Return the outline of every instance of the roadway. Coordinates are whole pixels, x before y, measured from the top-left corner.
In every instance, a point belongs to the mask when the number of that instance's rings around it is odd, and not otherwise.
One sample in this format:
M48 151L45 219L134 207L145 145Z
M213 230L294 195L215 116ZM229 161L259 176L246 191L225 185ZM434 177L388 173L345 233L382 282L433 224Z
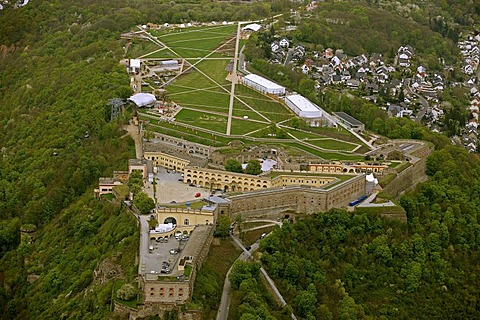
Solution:
M419 100L422 106L420 111L417 114L416 119L415 117L415 122L420 123L422 118L424 117L429 107L429 104L427 100L422 96L414 92L413 91L410 86L410 78L406 78L408 79L405 79L405 87L408 93L411 94L415 95Z

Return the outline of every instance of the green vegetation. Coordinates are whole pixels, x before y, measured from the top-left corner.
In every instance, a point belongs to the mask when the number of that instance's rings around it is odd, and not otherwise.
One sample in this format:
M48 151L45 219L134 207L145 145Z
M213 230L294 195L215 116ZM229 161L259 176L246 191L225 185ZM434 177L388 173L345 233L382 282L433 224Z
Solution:
M203 57L219 46L219 43L225 42L228 38L232 38L234 31L236 31L236 25L219 25L221 26L198 27L180 28L168 30L168 33L153 31L151 31L152 35L157 36L160 41L164 43L180 56L184 58L190 58Z
M281 319L290 319L289 313L278 309L273 294L266 290L259 271L260 267L260 263L250 262L236 261L233 267L229 277L233 288L235 289L232 304L234 306L230 308L229 318L240 319L264 319L268 320Z
M242 252L233 243L228 240L218 239L218 244L215 239L210 249L207 258L197 274L196 280L192 297L192 302L197 306L201 306L203 310L206 319L214 319L217 313L220 300L221 293L223 289L224 280L229 269L233 263Z
M248 174L255 175L259 175L262 171L261 165L259 160L253 159L252 159L248 161L245 169L245 173Z
M360 208L353 214L338 210L299 219L295 225L286 223L261 242L262 261L288 301L302 318L314 317L321 318L327 313L334 318L410 318L425 319L433 317L441 319L454 318L462 319L474 317L476 310L470 307L470 299L477 295L476 280L479 269L477 261L479 255L476 234L479 224L476 218L480 197L474 190L479 183L480 177L471 173L480 170L480 160L470 156L465 150L449 146L441 150L436 151L428 158L427 172L430 176L430 181L419 185L415 191L401 199L402 208L392 208L387 213L401 213L404 208L407 214L408 224L381 218L377 215L384 212L386 208Z
M215 231L215 236L219 236L220 237L225 238L229 235L231 222L229 217L226 215L222 215L218 220L217 225Z
M232 172L241 173L243 172L243 169L241 164L238 160L231 158L229 159L228 159L225 165L225 170L228 171Z
M268 233L274 230L275 226L266 226L264 227L259 229L247 231L243 231L240 237L242 239L242 243L246 246L251 245L260 239L261 235L264 233ZM247 223L245 223L243 228L245 229L249 228ZM268 225L267 223L263 223L264 225Z

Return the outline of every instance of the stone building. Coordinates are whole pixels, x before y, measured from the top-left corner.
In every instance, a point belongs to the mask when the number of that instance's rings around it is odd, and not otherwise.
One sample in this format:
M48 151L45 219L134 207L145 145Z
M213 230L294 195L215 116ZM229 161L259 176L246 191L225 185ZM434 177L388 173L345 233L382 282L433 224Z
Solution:
M231 172L219 170L196 167L186 167L184 170L184 182L190 184L196 185L214 190L221 190L225 192L230 191L250 191L275 187L284 187L292 185L305 185L313 187L320 187L338 179L327 175L317 174L306 174L298 172L272 172L268 174L258 176L240 173Z

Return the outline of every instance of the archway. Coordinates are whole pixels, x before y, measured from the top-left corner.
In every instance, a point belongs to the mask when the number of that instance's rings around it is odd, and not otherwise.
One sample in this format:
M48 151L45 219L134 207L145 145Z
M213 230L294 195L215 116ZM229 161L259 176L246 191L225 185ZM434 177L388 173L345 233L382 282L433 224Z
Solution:
M175 218L173 217L168 217L164 220L164 224L173 223L171 224L177 225L177 222Z

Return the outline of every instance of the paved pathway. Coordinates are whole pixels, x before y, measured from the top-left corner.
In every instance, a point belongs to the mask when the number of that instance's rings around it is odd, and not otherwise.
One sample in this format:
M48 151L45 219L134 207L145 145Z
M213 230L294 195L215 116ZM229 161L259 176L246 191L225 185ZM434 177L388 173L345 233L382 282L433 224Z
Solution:
M135 144L136 158L138 159L142 159L143 155L142 148L141 134L139 132L141 128L132 124L128 124L124 128L132 138L134 140Z
M237 26L237 29L235 45L235 51L233 61L233 67L231 73L231 87L229 104L229 108L227 121L227 125L226 134L230 136L232 119L234 100L235 102L235 86L237 82L237 69L238 55L239 43L241 27L241 23L239 22Z

